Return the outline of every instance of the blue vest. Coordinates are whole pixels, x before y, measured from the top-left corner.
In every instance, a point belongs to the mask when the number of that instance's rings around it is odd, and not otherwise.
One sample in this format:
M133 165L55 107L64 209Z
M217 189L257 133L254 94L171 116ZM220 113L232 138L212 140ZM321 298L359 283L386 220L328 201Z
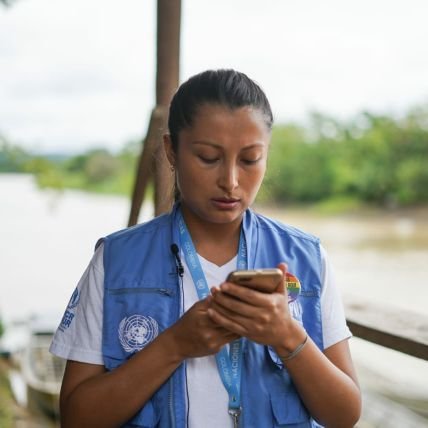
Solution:
M173 243L180 244L175 219L176 205L172 212L158 217L146 223L114 233L101 240L104 244L104 266L105 272L102 352L106 369L110 371L124 363L160 333L176 322L183 313L182 291L175 260L170 248ZM321 280L321 259L318 239L292 228L247 210L242 223L248 249L248 268L276 267L279 262L286 262L290 271L301 280L302 290L298 300L301 305L301 321L308 333L320 349L323 350L320 300ZM309 414L299 397L288 373L273 349L244 339L243 372L241 385L242 405L241 426L246 428L283 427L301 428L318 426ZM129 427L144 427L181 428L187 426L186 370L183 362L135 416L123 426Z

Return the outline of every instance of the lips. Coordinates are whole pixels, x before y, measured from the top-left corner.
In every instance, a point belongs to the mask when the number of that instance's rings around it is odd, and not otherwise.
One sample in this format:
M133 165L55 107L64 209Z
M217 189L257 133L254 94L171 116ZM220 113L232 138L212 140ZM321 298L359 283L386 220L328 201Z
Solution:
M226 203L232 203L239 202L239 199L235 198L213 198L213 201L217 202Z
M218 209L223 210L229 210L234 209L239 205L240 201L240 199L234 198L213 198L212 201L213 205Z

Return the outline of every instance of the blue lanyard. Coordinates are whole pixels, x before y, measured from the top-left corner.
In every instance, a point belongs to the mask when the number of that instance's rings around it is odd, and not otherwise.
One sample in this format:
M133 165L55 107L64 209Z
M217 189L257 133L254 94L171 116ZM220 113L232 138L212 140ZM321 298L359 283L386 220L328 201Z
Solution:
M230 353L224 346L216 355L217 366L221 379L229 397L229 412L233 418L239 417L241 401L240 392L243 350L242 347L242 339L234 340L230 345ZM180 241L184 254L185 259L193 280L199 299L204 299L209 295L210 291L203 271L190 235L180 210L178 210L177 215L178 226L180 237ZM244 234L241 227L237 265L238 269L247 269L247 249Z

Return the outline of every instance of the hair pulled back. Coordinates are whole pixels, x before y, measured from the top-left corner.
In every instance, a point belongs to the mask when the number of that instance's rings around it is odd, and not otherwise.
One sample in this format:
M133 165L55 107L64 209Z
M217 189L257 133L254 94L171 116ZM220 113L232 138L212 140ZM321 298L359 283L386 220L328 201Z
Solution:
M259 110L264 116L266 125L269 130L272 128L273 120L273 116L269 102L264 92L256 83L243 73L229 69L221 69L219 70L210 70L202 72L190 78L181 85L173 97L170 105L168 122L168 126L173 149L176 153L177 149L179 132L184 129L192 126L194 119L199 107L205 104L216 104L233 109L249 106Z

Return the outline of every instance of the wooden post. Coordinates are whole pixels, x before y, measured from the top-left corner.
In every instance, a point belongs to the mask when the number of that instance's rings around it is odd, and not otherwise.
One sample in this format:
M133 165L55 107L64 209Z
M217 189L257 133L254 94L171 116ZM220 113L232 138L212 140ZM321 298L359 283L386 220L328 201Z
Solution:
M170 103L172 97L177 88L179 81L179 64L181 0L158 0L157 43L156 101L158 106L165 106L166 110ZM162 139L159 139L156 151L155 176L155 216L170 210L173 200L173 176L170 170L166 156L164 151ZM163 131L167 132L167 114L165 114Z
M173 197L173 175L170 171L163 147L162 135L167 131L167 113L170 101L178 85L179 81L180 28L181 14L181 0L158 0L157 19L157 62L156 85L156 106L152 113L147 135L139 161L134 186L128 226L136 224L149 180L154 177L154 194L155 216L167 211L172 207Z

